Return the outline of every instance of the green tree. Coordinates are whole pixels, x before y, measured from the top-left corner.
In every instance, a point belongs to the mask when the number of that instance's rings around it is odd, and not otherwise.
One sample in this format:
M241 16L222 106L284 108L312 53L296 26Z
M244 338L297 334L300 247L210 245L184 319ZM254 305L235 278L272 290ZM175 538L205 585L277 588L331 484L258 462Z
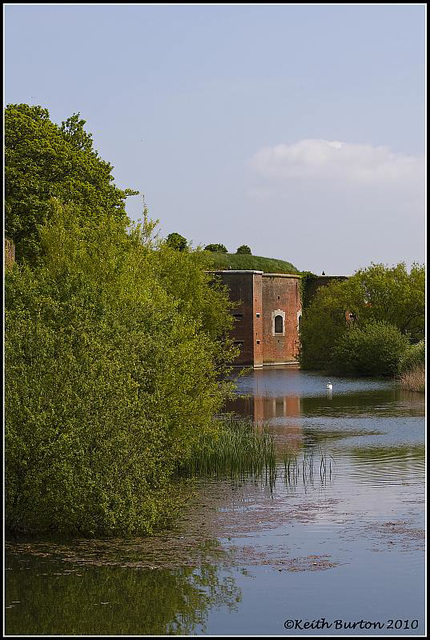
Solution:
M300 352L299 359L302 367L309 369L325 369L329 367L332 350L337 341L347 329L346 316L347 304L344 283L335 282L319 289L311 303L303 309L300 332Z
M17 264L6 273L6 331L5 354L7 380L5 389L6 411L6 524L10 531L76 533L83 535L143 534L168 521L177 507L177 499L170 482L179 461L185 460L202 434L214 431L213 417L223 404L230 383L219 381L235 351L229 343L220 339L229 315L224 293L211 287L197 255L176 251L162 244L154 249L150 234L151 224L136 226L128 236L121 222L109 215L101 215L97 222L81 217L74 205L64 206L53 200L45 225L40 229L41 257L37 267ZM199 274L193 295L189 293L189 275ZM212 302L217 312L207 309Z
M170 233L167 237L166 242L168 246L177 251L186 251L188 248L188 244L186 238L178 233L174 232L175 233Z
M252 253L250 247L246 245L242 245L238 247L236 251L236 254L250 254Z
M361 324L371 321L383 321L395 326L413 342L417 342L424 338L425 316L425 270L424 265L414 263L408 273L405 263L400 263L390 268L382 264L372 264L367 268L356 272L352 278L345 282L346 300L349 309L354 315L357 321Z
M334 346L342 337L352 322L355 328L363 328L372 323L382 322L395 327L413 343L423 339L425 324L425 270L423 265L413 264L409 273L404 262L392 267L388 267L381 264L372 264L368 268L358 271L346 281L333 283L320 288L311 302L304 310L301 327L301 363L306 368L327 368L330 364Z
M217 253L227 253L227 248L222 244L209 244L205 246L204 250L207 251Z
M49 217L50 209L49 200L54 197L63 203L73 203L77 205L76 214L83 218L97 219L101 215L109 214L118 220L126 221L125 198L138 192L118 189L113 183L112 166L101 158L93 147L92 136L84 130L85 121L78 114L74 114L59 126L50 121L48 110L41 107L24 104L9 104L5 110L5 226L6 236L13 240L16 246L16 257L19 262L23 257L34 262L40 252L39 226Z
M423 340L418 343L410 345L408 349L404 355L400 363L400 369L401 373L407 372L417 368L425 366L425 341Z

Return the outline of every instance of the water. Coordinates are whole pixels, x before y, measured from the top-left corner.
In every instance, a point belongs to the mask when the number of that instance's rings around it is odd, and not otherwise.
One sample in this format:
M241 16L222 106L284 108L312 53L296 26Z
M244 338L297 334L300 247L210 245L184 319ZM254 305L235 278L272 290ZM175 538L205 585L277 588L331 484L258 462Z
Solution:
M227 409L253 418L258 427L265 421L276 436L279 449L295 450L296 462L288 475L280 461L274 487L263 479L198 480L195 499L176 529L148 539L119 540L21 541L6 546L6 630L7 634L203 635L424 635L424 396L401 391L389 380L331 378L333 392L326 391L327 377L290 368L270 368L251 372L239 380L238 392L248 397L236 399Z

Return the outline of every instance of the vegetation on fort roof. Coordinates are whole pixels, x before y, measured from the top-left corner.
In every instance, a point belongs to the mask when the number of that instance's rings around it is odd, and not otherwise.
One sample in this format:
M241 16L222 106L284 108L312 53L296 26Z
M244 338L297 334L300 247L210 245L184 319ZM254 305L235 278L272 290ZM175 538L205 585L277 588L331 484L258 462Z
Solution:
M178 233L174 232L169 234L166 239L166 244L171 248L180 251L185 251L189 248L187 240L185 237Z
M220 253L212 253L213 264L213 268L218 269L256 270L262 271L268 273L280 273L299 274L299 270L289 262L282 260L257 256L245 253L240 254Z
M236 254L247 254L251 255L253 253L248 245L242 245L238 247L236 251Z
M304 309L301 327L301 347L300 360L303 368L334 370L338 372L352 372L370 375L388 375L398 372L409 344L414 344L424 338L425 318L425 270L423 265L413 264L409 272L403 262L391 268L378 263L357 272L346 281L332 283L319 289L310 305Z
M16 248L16 257L19 262L23 257L34 262L40 253L40 242L38 228L49 216L51 211L49 201L53 196L63 203L76 203L75 215L87 219L96 219L101 215L109 215L118 220L126 220L125 202L127 195L136 195L136 191L118 189L113 183L112 165L100 158L93 146L92 135L84 130L85 120L75 113L60 125L53 123L49 118L48 110L39 106L32 106L25 104L9 104L5 110L5 235L14 241Z
M227 248L222 244L209 244L204 247L204 251L208 251L216 253L227 253Z

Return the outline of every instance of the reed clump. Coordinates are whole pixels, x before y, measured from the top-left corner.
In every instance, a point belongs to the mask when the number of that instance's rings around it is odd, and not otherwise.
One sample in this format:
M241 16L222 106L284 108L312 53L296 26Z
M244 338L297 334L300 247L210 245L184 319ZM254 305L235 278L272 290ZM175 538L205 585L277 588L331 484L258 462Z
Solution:
M425 366L422 364L417 366L412 369L405 371L400 377L400 386L407 390L423 393L425 392Z
M284 474L285 484L290 487L296 487L300 479L303 482L303 486L314 485L314 480L318 478L321 485L325 485L327 481L331 481L334 473L334 460L332 456L320 451L318 452L313 448L304 452L300 460L296 455L286 452L283 457Z
M261 431L256 430L254 425L251 421L226 418L220 421L214 434L204 434L199 440L188 459L178 466L178 475L188 477L205 476L216 476L243 477L247 475L276 475L276 456L274 436L263 427Z

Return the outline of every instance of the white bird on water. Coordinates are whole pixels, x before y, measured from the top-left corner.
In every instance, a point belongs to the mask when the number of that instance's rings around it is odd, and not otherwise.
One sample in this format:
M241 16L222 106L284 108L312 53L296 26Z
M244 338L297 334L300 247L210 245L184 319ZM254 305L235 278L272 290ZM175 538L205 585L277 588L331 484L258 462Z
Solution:
M332 390L333 386L331 382L328 382L326 386L328 390Z

